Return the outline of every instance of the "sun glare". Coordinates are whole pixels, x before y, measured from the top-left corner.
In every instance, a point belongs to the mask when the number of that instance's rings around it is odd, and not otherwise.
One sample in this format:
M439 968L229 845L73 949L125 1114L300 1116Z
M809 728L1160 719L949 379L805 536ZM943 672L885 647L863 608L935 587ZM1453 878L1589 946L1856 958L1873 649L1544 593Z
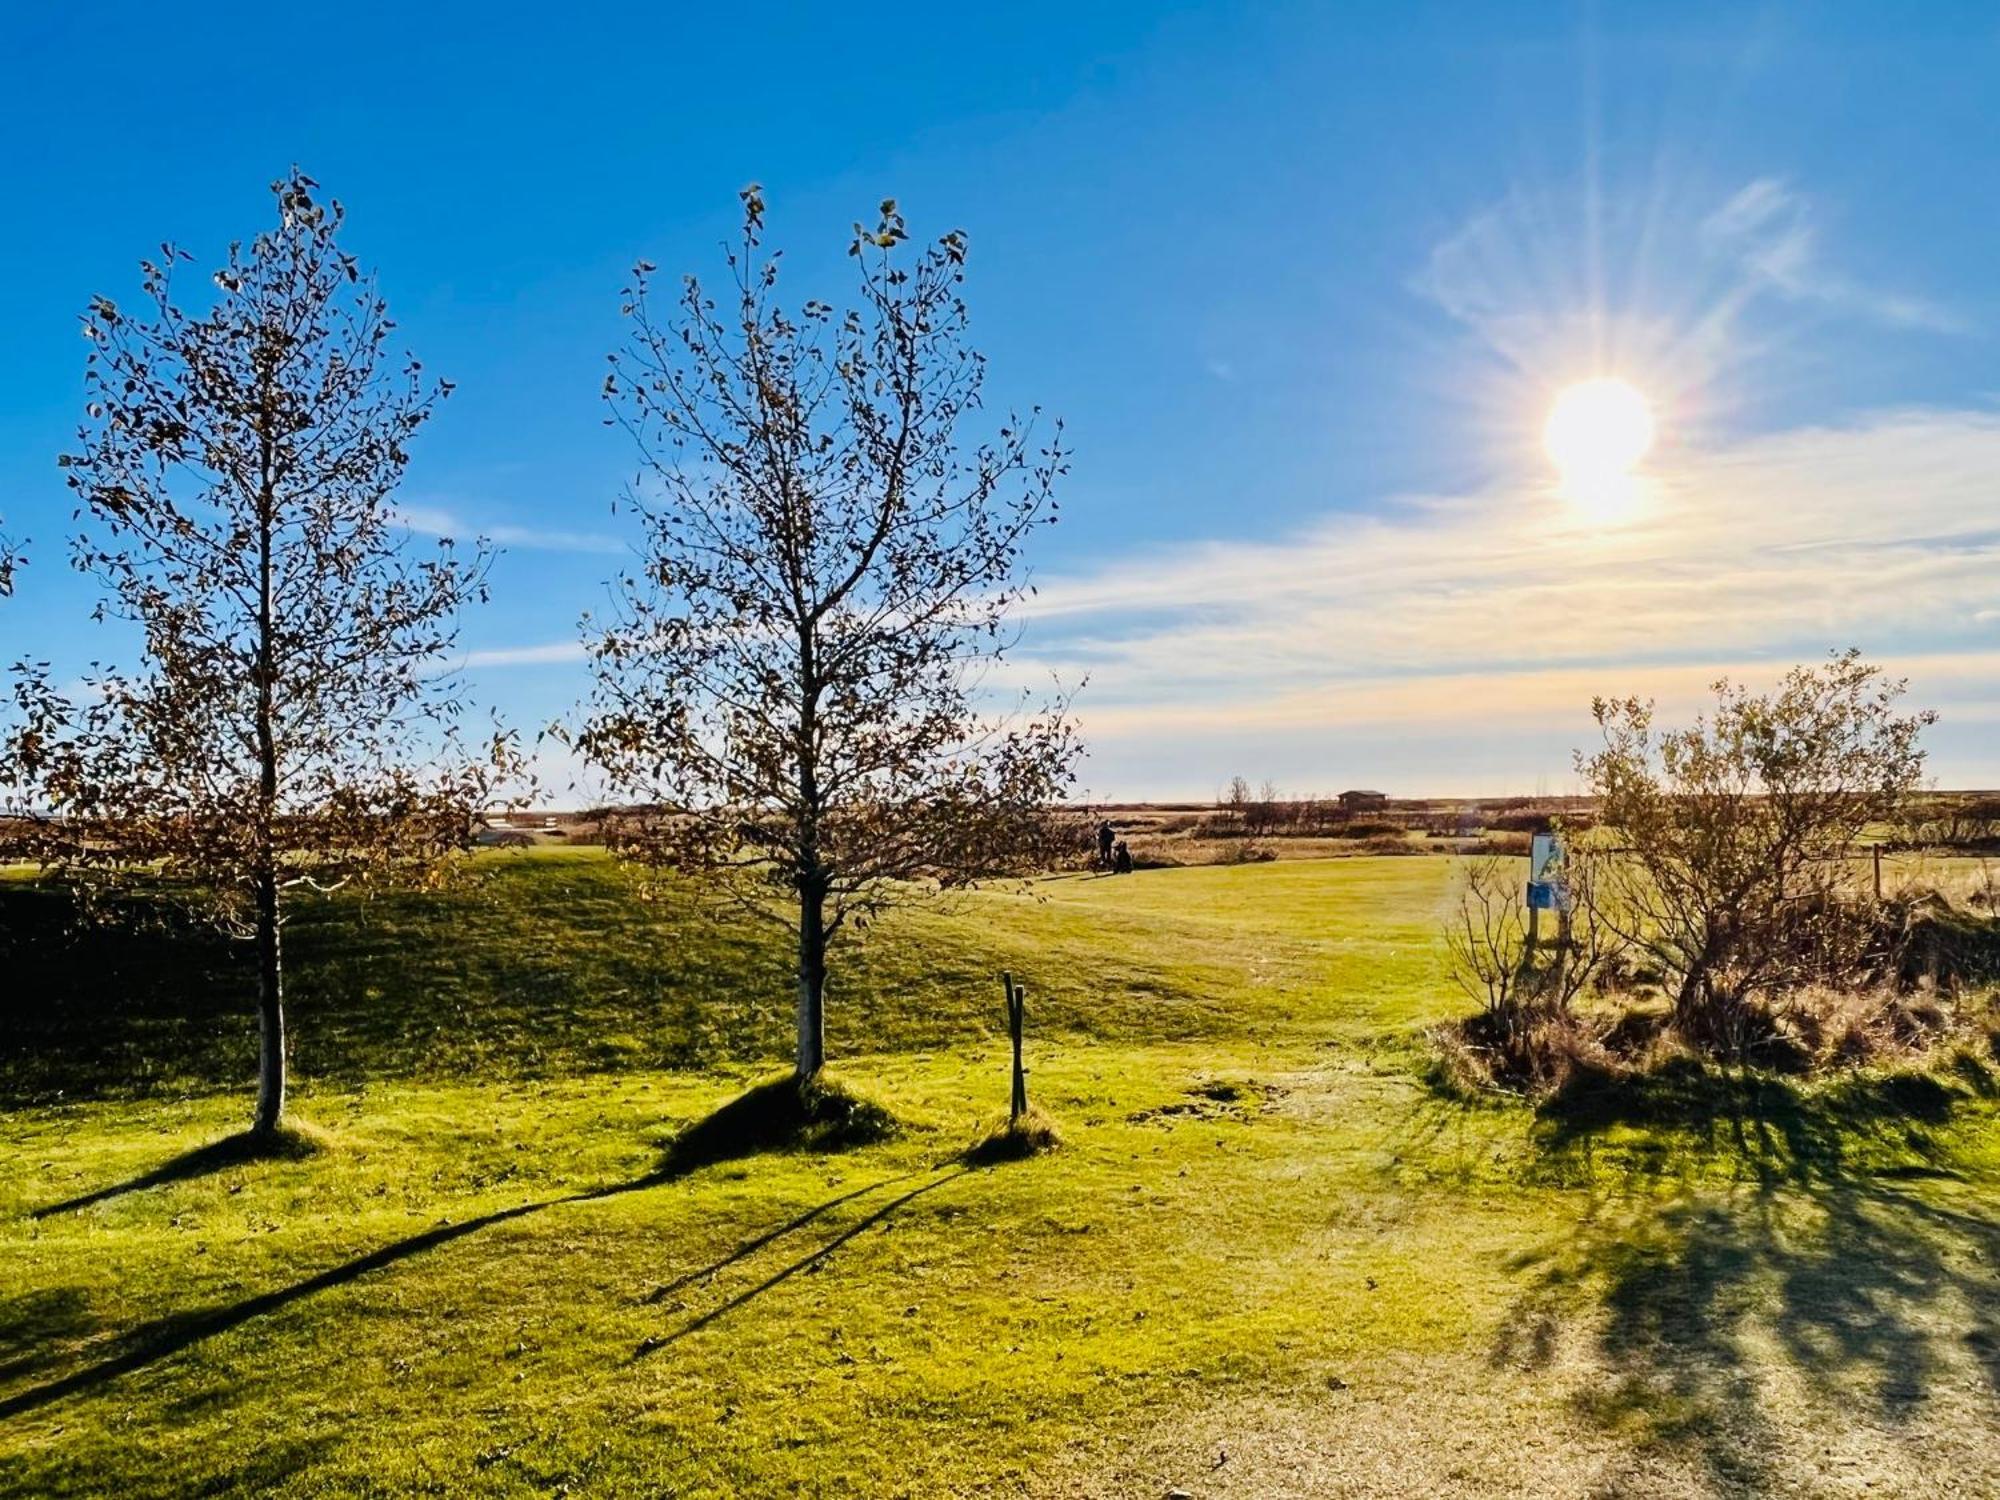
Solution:
M1634 471L1652 447L1657 433L1651 407L1645 396L1628 382L1614 377L1599 377L1571 385L1558 394L1544 429L1544 447L1561 476L1563 493L1579 509L1605 519L1629 508L1638 485Z

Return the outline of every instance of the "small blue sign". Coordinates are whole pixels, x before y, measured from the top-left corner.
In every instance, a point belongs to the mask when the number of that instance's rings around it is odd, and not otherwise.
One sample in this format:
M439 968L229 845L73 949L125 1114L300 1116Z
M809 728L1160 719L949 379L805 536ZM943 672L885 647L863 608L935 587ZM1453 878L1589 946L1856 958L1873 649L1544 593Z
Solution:
M1551 881L1538 880L1527 883L1527 906L1532 910L1560 910L1560 893L1557 884Z

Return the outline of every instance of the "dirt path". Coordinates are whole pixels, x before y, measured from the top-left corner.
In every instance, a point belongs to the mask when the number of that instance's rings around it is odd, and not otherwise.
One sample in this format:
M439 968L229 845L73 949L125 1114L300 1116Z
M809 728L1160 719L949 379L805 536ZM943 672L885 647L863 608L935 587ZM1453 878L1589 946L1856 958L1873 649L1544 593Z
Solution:
M1331 1500L1335 1497L1432 1497L1438 1500L1515 1496L1568 1500L1679 1496L1873 1496L1960 1497L2000 1495L2000 1413L1991 1394L1974 1382L1941 1383L1908 1419L1896 1423L1837 1409L1766 1376L1739 1371L1732 1377L1759 1386L1759 1397L1721 1416L1710 1410L1679 1410L1671 1389L1621 1422L1606 1403L1611 1379L1570 1352L1535 1373L1438 1358L1394 1362L1339 1389L1231 1397L1196 1413L1162 1421L1120 1453L1078 1452L1044 1475L1037 1492L1052 1497L1165 1497L1177 1491L1193 1500Z

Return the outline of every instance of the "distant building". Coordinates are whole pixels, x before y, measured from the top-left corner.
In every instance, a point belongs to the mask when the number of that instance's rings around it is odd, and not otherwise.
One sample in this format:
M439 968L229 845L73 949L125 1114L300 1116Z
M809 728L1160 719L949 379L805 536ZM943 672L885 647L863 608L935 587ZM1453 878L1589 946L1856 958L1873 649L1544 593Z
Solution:
M1340 794L1338 800L1344 814L1351 816L1357 813L1382 810L1387 806L1389 799L1386 793L1375 790L1357 789L1344 791Z

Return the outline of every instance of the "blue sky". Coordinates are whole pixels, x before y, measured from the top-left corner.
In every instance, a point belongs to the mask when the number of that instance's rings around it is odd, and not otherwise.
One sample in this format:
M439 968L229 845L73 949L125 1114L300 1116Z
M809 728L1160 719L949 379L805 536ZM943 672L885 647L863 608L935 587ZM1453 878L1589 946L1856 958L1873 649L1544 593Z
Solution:
M536 7L271 8L246 27L239 11L73 5L12 15L0 64L0 127L13 144L0 201L0 516L35 545L18 597L0 612L0 646L77 667L111 644L83 621L90 597L61 556L69 508L54 462L79 416L83 353L76 316L92 292L131 297L138 258L169 237L208 260L264 223L268 181L296 160L349 206L348 246L377 271L409 346L460 389L419 443L403 500L413 521L504 541L493 606L465 622L475 691L528 728L563 713L583 684L574 631L632 534L610 507L633 463L596 399L629 263L713 272L743 183L763 182L795 295L840 299L847 225L895 194L920 235L960 226L972 236L971 302L996 404L1037 402L1064 417L1077 453L1060 527L1043 535L1018 679L1079 678L1096 794L1199 797L1236 773L1301 790L1500 793L1566 788L1593 692L1649 691L1682 708L1718 670L1753 678L1849 642L1895 665L1945 717L1931 742L1941 781L2000 785L2000 152L2000 18L1988 6L1037 5L859 14L850 7ZM1610 521L1564 499L1539 444L1544 414L1564 384L1603 371L1627 377L1653 400L1661 432L1631 513Z

